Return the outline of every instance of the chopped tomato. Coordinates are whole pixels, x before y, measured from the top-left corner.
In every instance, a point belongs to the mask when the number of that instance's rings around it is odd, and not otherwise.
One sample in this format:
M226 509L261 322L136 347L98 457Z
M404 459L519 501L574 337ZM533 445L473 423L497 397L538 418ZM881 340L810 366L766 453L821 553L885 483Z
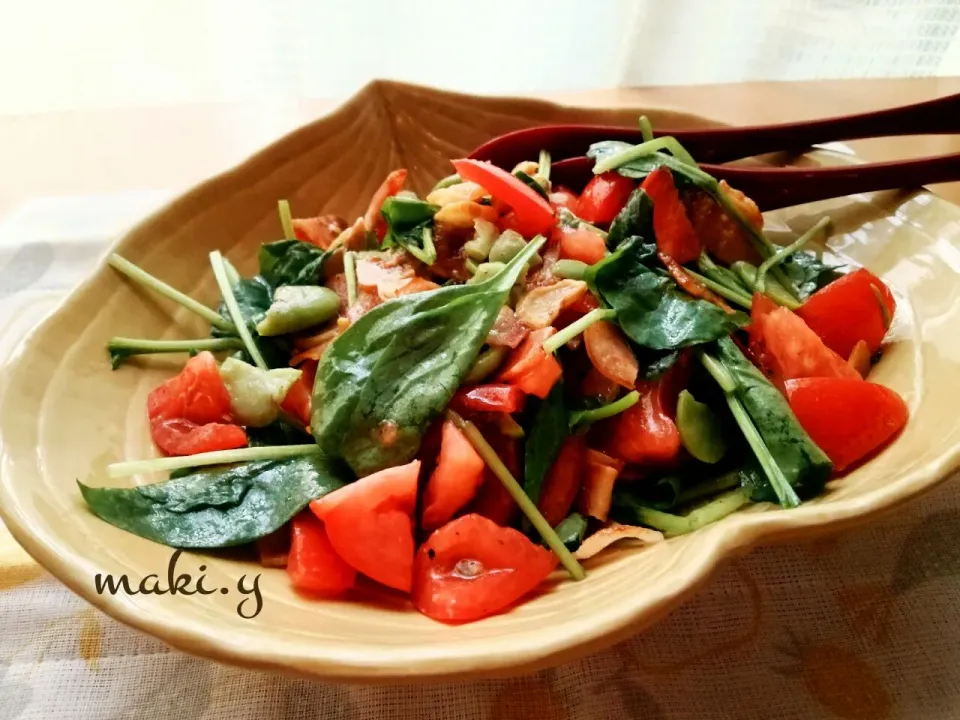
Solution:
M526 396L521 388L512 385L502 384L488 384L484 385L462 387L454 396L452 403L455 408L468 411L483 412L496 412L513 413L522 410L525 403Z
M245 431L240 425L217 423L207 423L200 425L182 418L155 418L150 421L151 435L156 445L168 455L189 455L245 447L248 441Z
M708 252L726 265L739 261L746 261L755 264L761 263L763 259L753 246L746 232L711 196L699 189L685 191L683 200L690 220L699 238ZM721 181L720 186L750 225L759 231L763 226L763 218L754 202L742 193L727 185L726 181Z
M620 385L614 381L600 373L595 366L591 366L585 375L581 387L581 393L583 397L592 398L599 400L605 404L613 401L619 393Z
M181 418L200 425L230 420L230 396L220 376L216 360L211 352L204 351L189 359L180 373L153 390L148 397L147 403L148 415L151 420L159 418Z
M849 357L858 341L865 341L871 354L878 350L887 331L887 320L893 317L896 309L896 302L888 287L877 277L865 269L860 269L838 279L815 293L796 312L831 350L845 358Z
M623 209L635 187L634 181L621 175L615 171L611 171L593 177L585 187L577 203L576 215L586 222L596 225L606 225L612 222L619 212Z
M610 322L600 321L588 327L584 334L584 342L587 353L594 367L602 374L619 385L632 389L636 381L639 369L638 362L633 352L617 326Z
M519 507L497 476L489 468L485 468L482 484L468 510L483 516L500 525L509 525L517 515ZM519 478L521 470L520 461L520 445L516 439L505 436L498 432L485 435L488 441L494 449L500 459L515 478Z
M301 592L326 595L339 595L354 587L356 579L356 570L344 561L335 551L327 535L323 523L307 510L292 519L292 539L287 566L287 572L295 589Z
M613 433L608 450L611 455L629 463L667 463L678 457L681 449L680 436L674 420L677 397L684 384L688 368L685 360L680 360L654 381L638 381L636 388L640 394L639 402L613 419Z
M548 198L551 203L556 207L563 207L576 214L578 202L578 196L574 193L566 188L562 187L557 187L553 192L549 193Z
M553 327L546 327L530 333L521 345L512 353L498 379L502 382L509 383L521 388L525 393L535 395L542 398L548 394L553 385L562 376L562 368L556 358L543 349L542 343L556 332Z
M441 447L436 469L430 476L425 492L422 525L424 529L431 530L444 524L459 510L472 499L483 480L483 473L486 465L466 436L450 420L443 423Z
M603 464L587 462L586 467L586 473L577 500L577 508L584 515L606 522L612 503L612 498L615 482L619 474L619 469Z
M555 211L548 201L512 174L490 163L469 159L451 161L462 179L478 183L496 199L512 208L515 214L514 225L518 232L527 238L548 232L555 222Z
M907 422L908 410L904 400L894 391L884 386L856 379L830 378L802 378L785 382L785 391L792 410L800 423L814 441L829 457L838 471L845 469L879 449L897 435Z
M857 371L860 376L864 378L868 375L871 364L871 355L868 345L864 340L859 340L847 360L848 364Z
M555 526L568 515L580 489L585 447L584 439L580 436L571 436L565 440L558 455L546 477L537 505L544 517L551 526Z
M323 521L330 541L337 554L359 572L386 586L408 592L410 588L414 550L413 525L420 460L415 460L405 465L386 469L360 479L310 503L311 510Z
M576 260L592 265L602 260L606 254L606 242L598 233L582 227L570 228L558 228L554 230L561 248L560 254L561 258Z
M517 530L500 527L488 519L474 513L452 521L433 533L418 551L414 568L413 602L419 611L432 619L449 623L469 622L493 615L507 609L537 587L557 567L558 559L551 551L535 544Z
M599 302L592 292L588 292L583 295L572 305L567 309L576 313L580 316L600 307Z
M785 380L808 377L831 377L860 379L860 375L841 357L825 345L800 317L784 307L777 307L772 310L754 310L750 333L751 343L758 361L765 364L762 368L775 382L781 383Z
M348 226L344 219L335 215L324 215L315 217L291 219L295 238L312 244L324 249L328 249L333 242Z
M495 347L505 347L516 348L526 337L530 329L517 318L513 310L508 306L502 306L499 313L485 340L486 344Z
M641 187L653 201L653 226L659 252L674 259L678 264L685 264L698 258L701 251L701 244L677 191L671 171L664 167L658 167L643 182Z
M553 386L562 376L562 366L552 354L547 354L538 365L520 377L515 383L524 392L544 399L549 393Z
M364 227L367 232L375 232L378 240L382 240L386 232L386 223L380 214L383 203L387 198L395 195L403 189L408 173L407 169L400 169L390 172L384 181L375 192L364 216Z

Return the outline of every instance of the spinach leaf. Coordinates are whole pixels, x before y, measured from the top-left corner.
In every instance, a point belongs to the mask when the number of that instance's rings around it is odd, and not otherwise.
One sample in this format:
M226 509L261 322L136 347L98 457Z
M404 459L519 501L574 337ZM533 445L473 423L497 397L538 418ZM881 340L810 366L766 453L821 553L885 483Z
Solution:
M556 382L547 397L538 403L532 417L531 427L526 431L527 439L525 445L524 478L523 486L526 493L535 504L538 500L544 480L560 451L562 445L569 433L568 415L562 382Z
M545 199L548 199L548 195L546 191L535 179L525 172L519 170L513 173L515 176Z
M330 345L319 366L315 385L311 429L320 447L332 458L341 458L360 476L407 462L415 456L428 423L445 408L477 357L487 335L521 272L545 240L532 240L499 274L481 283L445 286L432 292L405 296L382 303L361 317Z
M801 300L804 300L814 293L842 276L841 267L827 264L810 253L800 252L789 257L780 264L783 271L799 291Z
M312 441L312 436L304 430L282 420L277 421L263 427L246 427L249 447L255 447L305 444Z
M560 540L569 550L574 551L581 545L585 537L588 525L587 520L579 513L574 512L558 524L554 529Z
M250 542L275 531L299 512L312 500L341 487L345 483L330 472L323 457L309 456L270 461L261 461L197 471L163 482L132 488L92 488L78 482L82 496L94 513L107 522L140 536L172 547L187 548L214 548L234 546Z
M616 172L626 177L642 180L659 167L666 167L672 171L675 182L679 185L689 184L698 187L714 196L718 194L718 183L713 177L699 169L688 164L663 151L657 151L630 161L616 168ZM592 145L586 154L590 157L599 160L610 155L619 153L634 146L620 141L604 141Z
M381 214L387 224L387 232L383 242L384 247L399 245L426 264L430 265L436 262L436 251L429 239L432 231L433 218L439 207L418 199L392 196L386 199L381 209Z
M635 354L637 357L640 369L640 375L643 379L648 381L655 380L674 365L680 357L680 351L676 350L663 352L650 350L649 348L635 348Z
M786 479L802 499L813 497L821 492L833 469L832 463L801 427L784 397L742 353L732 339L725 337L717 341L718 359L737 383L735 394L751 418L771 455ZM763 474L758 470L748 473L745 484L754 500L776 502L777 498Z
M607 246L612 250L616 249L631 236L639 236L652 241L654 237L653 226L653 202L647 193L643 190L638 188L630 196L627 203L611 223L607 237Z
M617 312L617 321L626 334L638 345L655 350L671 350L712 341L728 335L739 327L739 316L728 314L712 303L692 297L678 288L672 279L656 272L648 266L656 256L656 248L636 236L621 245L617 251L592 267L589 272L590 280L605 302Z
M256 331L256 325L263 319L273 300L273 287L263 278L259 276L252 278L242 278L232 287L241 312L262 356L270 368L281 368L288 367L291 353L291 344L282 336L268 338L259 336ZM210 333L214 337L234 336L233 334L214 327ZM221 303L218 309L219 315L232 320L225 304ZM250 362L245 351L242 358Z
M309 243L294 238L263 244L259 251L260 272L265 281L275 288L281 285L315 285L321 282L324 264L331 253Z

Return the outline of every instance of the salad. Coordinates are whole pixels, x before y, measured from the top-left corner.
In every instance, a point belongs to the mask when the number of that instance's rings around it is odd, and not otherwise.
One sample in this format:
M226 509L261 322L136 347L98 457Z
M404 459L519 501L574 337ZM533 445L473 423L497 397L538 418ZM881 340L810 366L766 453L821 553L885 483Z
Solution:
M553 184L549 153L509 169L464 158L422 198L406 187L406 169L390 173L355 223L333 215L293 219L287 202L279 201L283 238L260 247L258 275L244 278L218 251L209 256L222 301L214 310L114 254L109 262L117 271L209 321L210 336L186 341L114 337L107 346L114 369L145 353L190 353L181 372L149 393L146 411L153 440L164 457L112 464L111 477L169 471L169 479L127 488L79 487L89 508L104 521L172 548L252 547L265 567L285 567L294 590L309 596L356 598L378 585L408 595L418 611L446 624L473 621L507 610L537 590L560 564L575 582L586 576L582 562L622 539L646 544L694 531L754 502L789 509L823 492L827 481L868 459L895 437L907 421L907 405L894 391L865 379L878 357L897 305L887 285L866 269L834 267L805 247L829 231L825 218L785 248L763 235L763 217L749 197L704 173L674 138L652 139L644 122L646 140L637 146L612 141L593 144L594 176L580 192Z

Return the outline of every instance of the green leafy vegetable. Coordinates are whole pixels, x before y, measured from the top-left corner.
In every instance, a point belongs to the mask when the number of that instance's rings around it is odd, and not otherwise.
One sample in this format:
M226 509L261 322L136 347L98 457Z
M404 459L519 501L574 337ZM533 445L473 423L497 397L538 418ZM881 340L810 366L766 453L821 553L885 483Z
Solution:
M575 411L569 414L569 428L588 425L624 412L639 402L640 396L638 391L633 390L622 397L610 403L594 408Z
M561 447L569 432L565 393L562 382L556 382L547 397L538 403L533 413L530 425L526 432L528 439L525 446L524 477L523 489L533 502L537 503L546 476L560 452Z
M145 354L186 353L194 354L201 351L208 350L212 352L243 349L243 342L237 337L179 340L152 340L132 338L115 337L108 341L107 348L111 363L112 369L116 369L125 361L131 357Z
M407 462L415 456L428 423L443 411L471 367L512 288L531 256L541 248L545 238L533 239L499 274L483 283L447 286L428 293L405 296L383 303L361 317L329 346L317 371L311 427L319 445L329 456L343 458L359 476Z
M644 190L637 188L630 196L627 203L611 223L606 240L608 248L615 250L630 237L639 236L648 241L654 241L653 222L653 201Z
M755 425L770 455L785 479L801 498L813 497L821 492L833 469L831 462L800 425L783 396L743 354L730 338L723 338L717 342L717 358L737 385L733 393L743 406ZM752 498L758 501L775 499L770 483L764 483L753 489Z
M311 501L343 486L343 481L331 473L323 457L311 456L259 462L201 470L168 481L132 488L93 488L78 482L81 493L93 512L107 522L140 536L172 547L191 548L213 548L234 546L250 542L273 532L287 522Z
M814 293L838 279L842 276L842 267L827 264L810 253L799 253L790 257L782 263L781 268L799 290L801 300L804 300Z
M639 237L633 237L622 245L617 251L592 267L590 272L592 284L603 298L616 312L617 321L626 334L638 345L656 350L671 350L712 341L729 334L739 328L741 320L738 316L729 314L711 303L695 298L680 290L672 279L656 272L647 265L657 256L654 244L645 244Z
M568 550L574 551L581 545L585 537L588 525L587 520L579 513L574 512L558 524L554 530L561 541Z
M268 426L257 428L247 428L248 443L250 447L279 446L299 445L314 442L312 436L304 429L284 420L278 420Z
M261 277L274 288L283 285L315 285L321 282L324 264L333 251L329 250L325 251L310 243L295 239L288 239L262 244L258 255Z
M623 176L641 180L660 167L666 167L670 170L677 185L692 185L712 196L724 210L742 229L756 249L765 259L774 254L778 248L747 220L716 179L700 169L674 138L661 137L644 144L647 149L618 141L607 141L593 144L586 154L598 160L594 171L599 172L602 168L614 169ZM773 269L773 275L784 287L791 297L798 295L784 271L778 267ZM662 145L662 149L667 149L674 154L657 151L655 145Z
M437 260L436 251L432 241L432 228L433 218L439 207L418 199L401 196L393 196L385 199L380 212L387 224L387 232L383 242L384 248L399 244L415 257L429 266Z

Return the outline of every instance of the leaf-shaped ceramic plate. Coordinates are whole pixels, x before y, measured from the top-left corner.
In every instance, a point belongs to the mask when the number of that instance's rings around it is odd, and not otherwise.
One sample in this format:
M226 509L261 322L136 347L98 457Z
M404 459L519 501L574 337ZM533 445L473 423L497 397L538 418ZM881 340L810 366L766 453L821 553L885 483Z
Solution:
M177 570L197 575L204 564L207 586L227 589L210 596L97 594L94 581L96 573L127 573L135 583L151 573L165 578L172 551L116 529L93 516L82 503L74 480L108 485L103 469L107 461L153 456L144 409L147 392L174 371L183 359L157 360L111 372L103 345L110 336L191 337L207 330L194 319L134 287L102 266L27 338L4 371L0 404L2 451L0 511L12 534L34 557L74 591L113 616L189 652L237 664L331 678L373 681L415 681L513 674L556 664L603 648L653 623L700 586L721 561L763 541L795 538L863 520L935 485L957 464L960 435L958 364L960 357L960 210L926 193L848 198L782 213L770 220L803 229L826 209L838 221L834 249L885 277L900 295L896 342L871 376L905 396L913 415L902 437L876 459L842 480L832 482L825 495L790 512L755 506L693 534L640 550L618 549L589 566L589 577L579 584L560 580L546 593L506 614L457 628L429 621L395 598L376 604L307 601L292 593L285 575L230 556L183 554ZM242 271L253 271L258 244L277 238L276 199L288 197L298 214L333 212L356 218L388 170L407 166L415 189L422 191L451 170L447 158L461 156L492 135L542 122L634 122L641 108L604 110L564 107L537 101L472 97L380 81L369 86L333 114L290 134L238 167L197 187L129 232L115 246L125 256L178 287L212 304L217 296L206 253L220 247ZM263 609L253 620L239 618L238 578L260 574ZM656 126L683 127L711 124L702 118L643 108ZM252 599L242 610L252 614Z

